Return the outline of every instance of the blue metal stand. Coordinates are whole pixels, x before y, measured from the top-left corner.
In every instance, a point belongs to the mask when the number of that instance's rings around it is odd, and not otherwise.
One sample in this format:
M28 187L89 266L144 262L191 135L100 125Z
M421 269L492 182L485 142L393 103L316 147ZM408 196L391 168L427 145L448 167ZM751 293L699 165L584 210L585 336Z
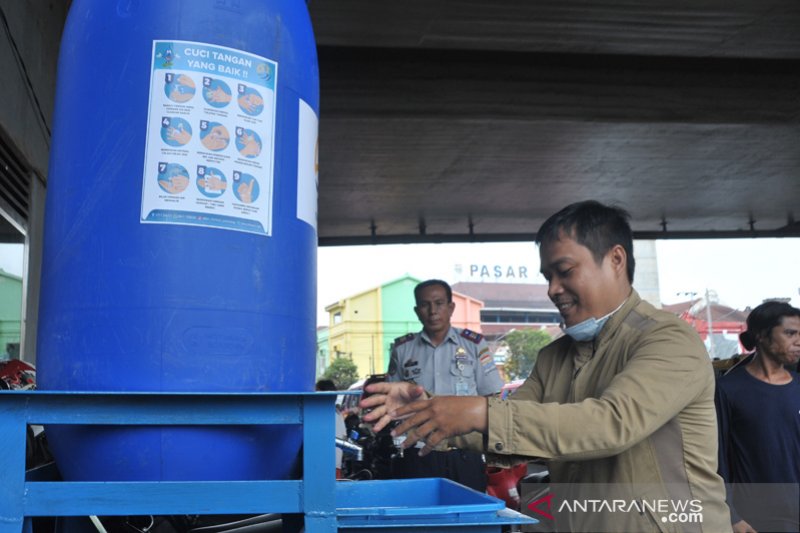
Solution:
M335 500L333 393L262 394L158 393L103 393L30 391L1 391L0 396L0 533L20 533L25 517L46 516L300 513L305 514L305 530L309 533L324 533L337 531ZM184 425L227 425L302 424L306 447L303 456L304 480L293 480L202 482L30 482L25 480L25 424Z
M531 524L537 521L505 508L498 500L443 479L372 481L338 484L335 480L334 427L333 404L337 393L251 394L0 391L0 533L20 533L27 517L48 516L103 516L295 513L304 515L306 533L352 532L367 533L383 530L422 533L438 529L461 533L498 533L504 524ZM122 425L240 425L301 424L304 432L303 480L173 482L105 482L29 481L25 474L25 424Z

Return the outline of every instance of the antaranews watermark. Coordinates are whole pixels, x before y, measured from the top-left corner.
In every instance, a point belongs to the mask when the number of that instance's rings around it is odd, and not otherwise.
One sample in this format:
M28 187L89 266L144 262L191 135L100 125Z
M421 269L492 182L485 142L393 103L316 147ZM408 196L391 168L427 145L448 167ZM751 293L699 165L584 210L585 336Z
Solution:
M659 522L666 524L687 524L702 525L704 521L704 511L703 502L697 498L685 497L677 490L672 493L663 486L640 486L617 484L562 484L545 486L541 484L526 484L521 487L522 512L539 520L540 524L534 531L545 531L560 530L609 532L653 530Z
M600 533L649 531L661 529L687 531L702 531L712 524L718 526L721 501L704 502L687 494L685 486L678 485L616 484L557 484L525 483L520 487L521 511L541 522L530 531L591 531ZM800 485L793 483L773 483L769 484L732 484L728 486L729 501L733 504L737 516L750 524L757 531L800 531Z

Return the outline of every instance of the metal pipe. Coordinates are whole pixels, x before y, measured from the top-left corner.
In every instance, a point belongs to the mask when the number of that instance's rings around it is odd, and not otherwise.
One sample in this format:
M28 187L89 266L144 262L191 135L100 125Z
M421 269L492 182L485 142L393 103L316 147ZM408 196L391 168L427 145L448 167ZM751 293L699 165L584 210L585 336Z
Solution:
M363 448L358 445L343 439L336 437L335 442L336 447L340 448L343 452L351 455L355 455L357 461L363 461Z

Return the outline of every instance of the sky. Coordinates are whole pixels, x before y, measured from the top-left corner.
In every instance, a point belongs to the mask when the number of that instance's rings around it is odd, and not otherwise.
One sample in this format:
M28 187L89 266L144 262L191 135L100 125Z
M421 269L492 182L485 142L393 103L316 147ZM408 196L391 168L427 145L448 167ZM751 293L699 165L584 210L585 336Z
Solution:
M0 243L0 268L6 272L14 275L21 276L23 268L23 245L19 244L6 244Z
M437 244L322 247L318 252L318 297L316 312L319 325L327 324L326 306L345 298L408 274L421 279L438 278L453 282L478 280L482 271L485 279L513 282L545 283L539 273L538 251L534 243ZM716 293L720 303L739 309L756 306L767 298L790 298L793 305L800 306L800 238L765 239L673 240L656 241L660 296L662 303L667 304L688 300L687 292L703 294L707 289ZM22 275L22 245L0 244L0 268L15 275Z
M692 299L686 293L704 294L707 289L716 293L719 303L738 309L757 306L766 298L790 298L793 305L800 305L800 238L769 239L688 240L670 240L656 241L660 299L664 305ZM493 279L499 265L502 276L497 281L545 283L539 272L538 248L532 243L489 243L485 244L442 244L333 247L320 248L318 254L318 324L327 324L327 318L324 307L339 300L408 274L420 279L439 278L451 282L477 280L469 277L474 264L478 275L486 265L489 279ZM527 278L521 279L519 272L524 266Z

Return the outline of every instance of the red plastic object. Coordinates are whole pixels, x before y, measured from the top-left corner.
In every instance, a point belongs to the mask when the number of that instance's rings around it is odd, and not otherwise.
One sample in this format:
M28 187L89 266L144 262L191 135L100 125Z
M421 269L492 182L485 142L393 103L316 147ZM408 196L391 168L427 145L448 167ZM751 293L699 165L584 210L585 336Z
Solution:
M487 467L488 484L487 489L487 493L504 501L510 509L519 510L520 504L520 496L517 487L519 480L527 474L527 463L522 463L511 468Z
M33 366L20 360L14 359L0 362L0 389L20 390L35 389L36 377L36 371Z

